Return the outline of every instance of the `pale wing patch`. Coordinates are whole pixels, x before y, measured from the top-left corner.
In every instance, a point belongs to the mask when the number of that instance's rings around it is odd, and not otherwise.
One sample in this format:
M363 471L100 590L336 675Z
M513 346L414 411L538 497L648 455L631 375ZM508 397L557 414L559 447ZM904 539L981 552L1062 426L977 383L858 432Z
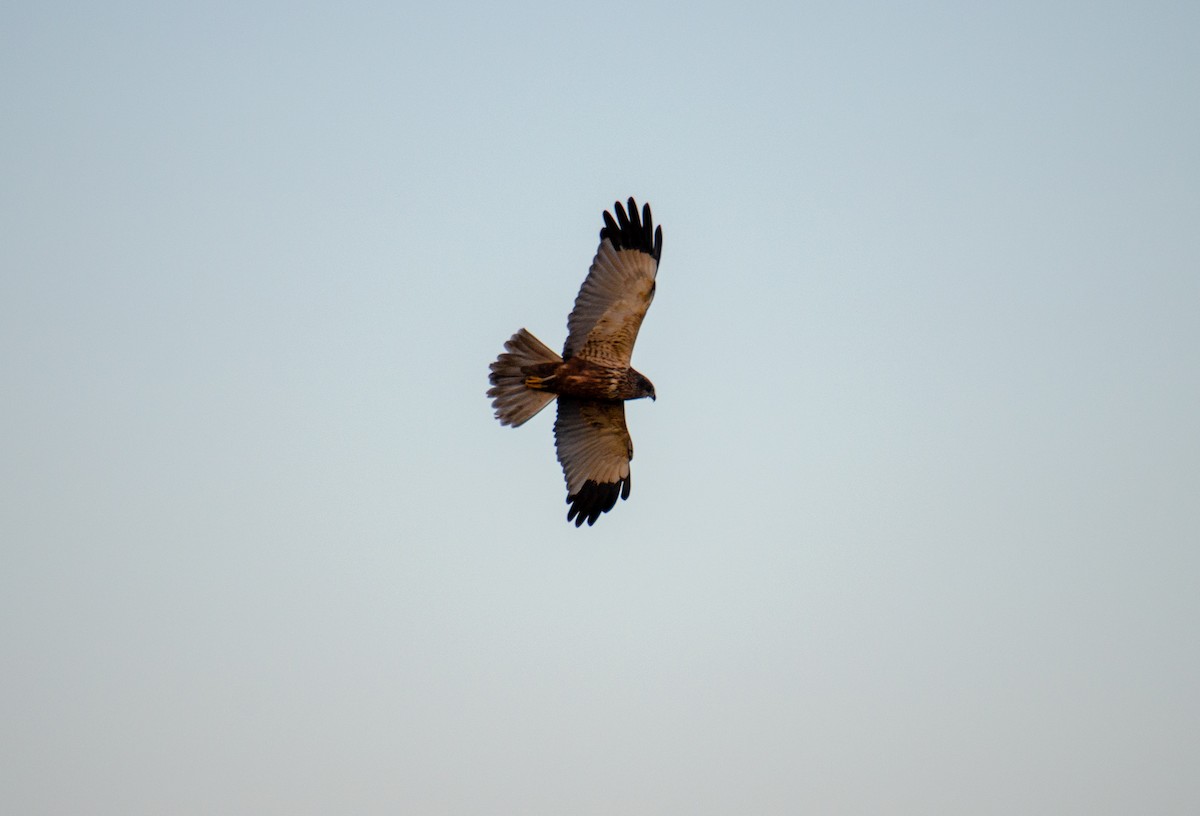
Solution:
M564 349L564 357L577 355L596 362L617 367L628 367L638 332L654 295L654 282L658 264L652 255L639 250L615 248L607 237L601 243L568 320L568 337Z
M569 496L578 495L588 481L604 484L615 484L629 478L633 449L625 421L623 403L560 398L555 429L557 454L563 469Z

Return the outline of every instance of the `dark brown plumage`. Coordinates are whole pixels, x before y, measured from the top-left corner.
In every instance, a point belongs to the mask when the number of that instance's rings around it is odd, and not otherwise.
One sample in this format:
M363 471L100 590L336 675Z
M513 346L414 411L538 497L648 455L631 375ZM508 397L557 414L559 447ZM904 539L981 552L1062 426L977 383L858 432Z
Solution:
M639 212L633 198L628 199L628 210L617 201L613 214L605 212L600 244L568 320L568 334L561 358L523 328L505 342L505 350L491 366L489 396L500 424L520 426L557 397L558 415L555 424L556 449L567 485L568 519L577 525L590 524L630 494L630 467L633 450L624 417L623 401L656 396L653 384L629 364L640 326L655 293L655 280L662 247L662 230L654 227L649 204Z

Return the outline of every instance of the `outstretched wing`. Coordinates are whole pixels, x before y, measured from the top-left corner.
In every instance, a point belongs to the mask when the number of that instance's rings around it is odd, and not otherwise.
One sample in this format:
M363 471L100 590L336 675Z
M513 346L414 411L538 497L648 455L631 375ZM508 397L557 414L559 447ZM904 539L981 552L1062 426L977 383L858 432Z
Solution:
M590 527L602 513L612 509L618 498L626 499L630 492L630 463L633 453L632 443L626 426L623 403L569 398L560 396L558 400L557 417L554 428L558 458L564 471L570 507L567 518L579 527L586 521Z
M640 326L654 295L655 279L662 248L662 230L654 227L649 205L644 205L640 216L634 198L628 199L628 214L620 202L615 203L616 218L606 211L603 215L605 225L600 232L601 242L568 320L568 336L564 347L563 358L578 356L612 367L628 367Z

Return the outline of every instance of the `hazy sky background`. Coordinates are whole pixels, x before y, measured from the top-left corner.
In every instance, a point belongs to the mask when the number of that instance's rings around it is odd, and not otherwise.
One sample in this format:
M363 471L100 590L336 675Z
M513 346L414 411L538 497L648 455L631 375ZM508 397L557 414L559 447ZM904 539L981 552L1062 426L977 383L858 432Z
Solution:
M1200 139L1200 6L1194 3L364 4L7 4L0 31L0 810L16 814L882 814L1195 814L1200 805ZM657 294L633 357L660 397L631 405L633 495L589 530L569 526L548 411L517 431L498 426L485 396L488 363L521 325L557 348L607 206L630 195L650 202L666 236Z

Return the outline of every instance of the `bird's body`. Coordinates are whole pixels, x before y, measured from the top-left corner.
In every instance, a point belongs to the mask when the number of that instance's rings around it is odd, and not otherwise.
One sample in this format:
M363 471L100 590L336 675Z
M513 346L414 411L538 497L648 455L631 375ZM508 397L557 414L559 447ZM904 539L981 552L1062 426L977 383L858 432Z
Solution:
M625 422L623 401L656 396L653 384L629 363L641 322L655 294L655 279L662 246L662 230L654 228L648 204L640 213L630 197L628 214L619 201L615 206L616 217L605 211L600 245L568 320L568 335L561 357L523 328L506 341L505 350L491 366L489 395L500 423L519 427L557 397L558 415L555 425L556 446L567 484L570 522L591 524L629 494L632 445Z
M592 399L625 401L655 395L648 379L634 369L602 365L580 357L573 357L559 363L543 363L529 366L526 372L525 383L527 388L549 392L562 396Z

